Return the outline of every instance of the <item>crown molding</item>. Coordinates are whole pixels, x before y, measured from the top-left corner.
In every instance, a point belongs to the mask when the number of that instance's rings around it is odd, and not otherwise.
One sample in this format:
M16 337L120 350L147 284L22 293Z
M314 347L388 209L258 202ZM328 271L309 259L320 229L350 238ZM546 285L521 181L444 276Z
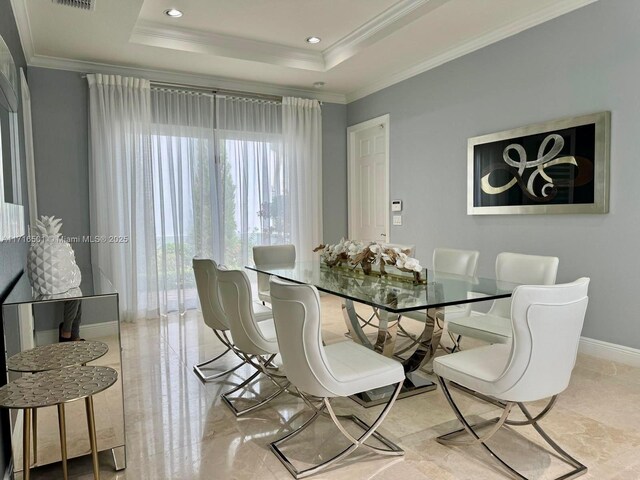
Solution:
M269 95L302 97L316 99L323 102L345 104L346 99L344 94L273 85L264 83L233 79L222 77L175 72L102 63L68 59L39 55L33 55L28 63L28 66L71 71L82 73L98 73L134 76L148 79L152 81L172 83L206 88L230 90Z
M468 41L462 43L442 53L429 58L418 64L400 72L395 73L347 94L347 104L437 67L443 64L519 33L523 31L590 4L599 0L562 0L542 10L497 29L478 36Z
M325 62L321 52L301 48L297 48L239 37L176 27L170 27L161 23L143 21L139 20L134 27L130 38L130 42L151 46L164 48L260 62L294 68L316 71L325 71Z
M13 10L27 64L33 66L74 71L134 75L158 81L186 84L208 88L217 88L276 95L288 95L312 98L331 103L350 103L503 39L597 1L593 0L562 0L529 16L460 44L407 69L387 76L347 94L302 89L220 77L123 66L39 55L35 53L27 9L25 0L10 0ZM257 47L253 54L264 59L271 55L270 63L318 71L324 71L346 60L362 49L397 30L419 16L426 14L425 9L431 11L449 0L403 0L334 44L322 52L315 52L245 39L193 31L184 32L173 29L168 34L165 26L160 33L154 26L141 24L138 34L145 35L148 42L182 42L182 50L212 53L208 48L219 48L227 52L236 47L235 42L239 40L245 55L252 55L250 50ZM211 46L211 39L224 41L222 46Z
M28 64L30 58L34 55L34 44L31 32L31 27L26 4L26 0L11 0L11 5L14 17L16 21L19 36L25 58Z
M350 58L365 48L390 35L411 22L429 13L450 0L402 0L362 25L352 32L323 51L325 69L328 70Z
M365 48L390 35L414 20L427 14L450 0L401 0L321 52L292 47L234 36L169 26L163 23L140 20L135 25L130 38L130 42L156 47L200 53L259 62L321 72L327 71L357 54Z

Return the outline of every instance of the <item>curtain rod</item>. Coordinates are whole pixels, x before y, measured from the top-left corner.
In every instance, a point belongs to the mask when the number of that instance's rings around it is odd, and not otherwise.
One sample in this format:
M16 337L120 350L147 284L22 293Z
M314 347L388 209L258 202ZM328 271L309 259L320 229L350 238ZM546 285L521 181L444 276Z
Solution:
M151 86L185 89L210 93L232 95L276 101L282 101L282 96L264 94L249 92L231 90L212 88L214 87L206 87L194 85L166 82L162 82L150 80ZM81 77L86 78L88 74L82 74Z
M264 94L249 92L219 89L194 85L165 82L158 82L149 80L152 86L174 88L178 88L217 94L241 96L282 102L282 96ZM81 75L81 78L87 78L87 73ZM319 103L322 107L323 102L319 100Z
M206 87L165 82L158 82L150 81L152 86L160 87L179 88L200 91L205 91L217 94L233 96L238 96L261 99L281 102L283 97L281 96L256 93L223 89L211 88Z

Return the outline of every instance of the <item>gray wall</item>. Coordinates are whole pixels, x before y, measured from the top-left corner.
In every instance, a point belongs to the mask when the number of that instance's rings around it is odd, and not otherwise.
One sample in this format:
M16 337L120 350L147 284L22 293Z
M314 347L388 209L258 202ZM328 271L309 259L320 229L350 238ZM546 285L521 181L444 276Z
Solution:
M496 253L507 251L559 256L560 260L558 282L569 281L583 275L591 277L590 302L583 335L640 349L640 331L635 299L640 261L637 246L640 235L640 169L638 163L640 152L640 87L640 43L638 33L640 2L629 0L602 0L588 6L378 92L348 105L348 124L352 125L386 113L390 114L391 197L404 199L403 227L392 227L391 238L394 242L417 244L417 255L428 265L433 247L447 246L480 250L480 274L491 274ZM466 216L467 138L542 121L605 110L612 111L611 200L610 213L605 215L509 216Z
M88 90L86 80L78 73L59 70L29 67L29 83L32 100L32 115L34 142L36 182L39 215L54 215L63 219L63 234L70 237L90 235L89 218L88 136ZM82 267L90 265L90 243L73 243L78 265Z
M0 242L0 305L9 292L10 288L21 272L24 266L28 246L23 242ZM10 49L17 68L25 68L26 64L13 14L9 0L0 0L0 34ZM0 475L3 475L10 457L10 437L9 419L6 411L1 411L0 416L0 431L2 435L0 442ZM24 147L22 126L23 119L20 111L19 117L21 144L21 168L25 173ZM0 372L5 372L4 355L0 355ZM0 373L0 385L4 385L6 381L6 376ZM25 215L28 219L28 207L27 200L25 197ZM26 178L23 174L23 192L26 192Z
M322 140L323 156L322 174L323 194L323 225L324 241L334 243L347 236L348 225L347 220L347 157L346 134L346 119L347 105L326 104L322 105L322 114L323 136Z

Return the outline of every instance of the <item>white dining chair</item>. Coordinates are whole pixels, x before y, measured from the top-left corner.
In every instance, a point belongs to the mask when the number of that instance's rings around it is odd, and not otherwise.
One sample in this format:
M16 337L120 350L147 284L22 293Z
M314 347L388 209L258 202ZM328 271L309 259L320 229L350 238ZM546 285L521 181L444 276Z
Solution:
M213 259L203 258L193 258L192 263L198 295L200 301L203 318L206 325L211 328L216 336L225 347L224 352L209 360L195 365L193 369L198 378L203 382L211 381L231 373L246 363L243 357L239 355L235 351L232 338L228 335L229 329L229 324L220 302L218 278L219 267ZM241 359L241 363L224 371L220 371L214 368L213 364L229 353L235 353ZM272 318L271 309L257 302L253 302L254 315L257 321L263 321ZM208 371L213 371L217 373L207 375Z
M283 374L278 371L273 362L279 351L276 338L275 327L272 319L257 322L252 306L253 305L251 285L245 272L238 270L219 270L218 275L221 303L228 322L235 349L246 362L254 366L257 371L241 383L221 396L222 400L233 412L237 416L242 416L259 408L268 403L286 390L288 383ZM256 401L248 407L242 408L236 408L234 394L239 391L246 389L255 381L259 381L262 374L276 386L274 392L266 396L256 395Z
M433 254L433 268L434 272L472 277L476 275L477 271L479 252L471 250L463 250L447 248L435 248ZM469 316L471 313L471 303L448 306L444 308L444 325L446 328L448 320ZM405 312L402 317L425 322L427 314L425 310ZM459 340L451 335L454 345L453 350L455 350ZM468 292L471 296L474 292Z
M448 319L447 324L448 331L453 335L464 337L470 337L490 343L505 343L511 340L511 324L510 320L511 298L496 299L487 313L472 312L469 316ZM499 287L501 282L532 285L551 285L555 283L559 261L557 257L531 255L504 252L497 255L495 269L496 279Z
M291 268L295 267L296 255L295 245L287 244L283 245L253 246L253 260L256 267L266 266L286 268ZM258 297L263 303L270 303L269 286L269 275L257 273L258 287Z
M404 455L403 450L392 442L376 432L394 404L405 378L403 366L399 363L351 341L346 341L323 346L321 338L321 308L319 294L314 286L302 284L293 284L272 276L270 287L276 332L284 371L289 381L313 412L310 418L297 429L270 444L272 451L295 478L302 478L318 473L349 455L358 448L362 447L376 453L387 455ZM280 448L311 425L319 416L327 413L350 445L332 457L311 466L306 461L304 469L298 470ZM376 420L370 426L355 416L337 416L330 400L386 386L394 386L390 399ZM345 427L344 420L352 420L363 432L353 436ZM384 448L365 443L371 436L383 444Z
M510 324L513 334L513 341L509 344L493 344L438 357L434 361L434 370L446 398L463 428L439 437L438 442L447 445L481 445L486 453L515 479L527 480L524 476L499 456L486 442L504 426L532 426L542 438L572 470L558 477L557 480L574 478L585 473L587 468L561 448L541 427L540 421L552 408L558 395L567 388L576 359L578 346L588 302L589 278L581 278L572 283L543 286L519 286L514 291L511 305ZM450 383L468 390L492 403L502 406L503 410L499 417L473 425L464 416L455 402L449 389ZM538 415L533 415L524 404L550 398L549 402ZM509 420L509 415L516 405L526 419ZM465 433L469 435L469 439L459 439ZM511 442L502 448L509 448L516 443ZM526 456L531 456L528 448Z

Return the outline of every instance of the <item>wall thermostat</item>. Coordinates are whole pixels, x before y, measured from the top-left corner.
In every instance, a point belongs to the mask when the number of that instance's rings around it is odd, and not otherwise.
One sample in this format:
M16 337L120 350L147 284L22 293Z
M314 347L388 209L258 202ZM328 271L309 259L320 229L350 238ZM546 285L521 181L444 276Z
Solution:
M393 212L397 212L402 211L402 200L393 200L392 203L392 210Z

